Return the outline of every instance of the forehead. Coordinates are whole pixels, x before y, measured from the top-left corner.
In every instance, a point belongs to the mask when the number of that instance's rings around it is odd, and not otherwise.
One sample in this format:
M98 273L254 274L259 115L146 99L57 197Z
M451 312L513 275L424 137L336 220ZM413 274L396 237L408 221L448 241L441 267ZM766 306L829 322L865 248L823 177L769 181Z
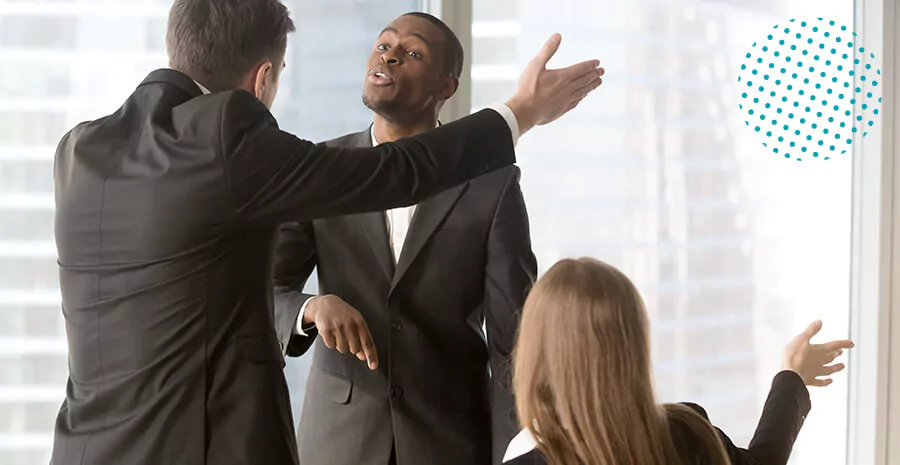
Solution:
M398 36L402 38L419 35L423 37L430 45L441 44L445 42L444 34L440 28L429 21L425 19L412 16L400 16L385 27L395 29ZM385 32L387 35L391 32Z

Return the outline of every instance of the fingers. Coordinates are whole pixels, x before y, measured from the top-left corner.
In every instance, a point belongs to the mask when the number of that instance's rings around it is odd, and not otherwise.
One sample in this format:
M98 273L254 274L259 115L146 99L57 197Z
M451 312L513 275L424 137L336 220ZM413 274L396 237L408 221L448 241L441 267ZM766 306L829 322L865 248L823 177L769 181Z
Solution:
M824 350L828 352L833 352L838 351L844 349L850 349L855 347L855 343L850 340L837 340L818 345Z
M816 379L810 380L807 384L808 386L823 387L832 384L833 380L829 378L825 378L823 379Z
M366 361L370 370L376 370L378 361L377 352L374 342L368 327L364 320L361 319L352 325L350 337L350 353L354 354L360 361Z
M822 376L828 376L835 373L842 371L845 367L845 365L841 363L836 364L824 366L819 369L817 373L817 377Z
M342 353L355 355L361 361L365 361L371 370L377 369L378 363L377 351L369 329L364 319L357 313L353 318L329 322L319 327L319 333L327 347Z
M348 342L341 331L334 331L333 335L335 340L335 345L334 349L338 350L341 353L347 353L348 349Z
M599 70L593 70L571 81L571 85L576 89L580 89L588 87L598 80L600 79L600 75Z
M825 354L824 358L822 363L825 364L831 363L833 361L838 357L843 354L843 350L837 350L835 351L829 352Z
M363 327L364 331L360 333L362 349L364 356L361 360L368 360L368 365L370 370L376 370L378 366L378 357L376 347L369 331L367 327Z
M552 35L532 61L533 64L542 68L545 68L550 59L556 54L561 42L561 35L557 33Z
M330 349L335 349L336 346L335 341L334 333L330 331L324 330L326 329L320 327L319 333L325 345Z
M575 90L573 94L573 99L579 101L583 99L591 92L599 87L602 83L602 78L597 78L590 81L585 85Z
M561 76L564 81L576 80L586 76L599 77L606 73L602 68L598 68L600 64L598 60L588 60L556 71Z
M359 329L355 325L345 329L345 337L347 338L348 344L349 353L352 354L359 356L362 352L362 347L360 341ZM362 361L365 358L360 358Z

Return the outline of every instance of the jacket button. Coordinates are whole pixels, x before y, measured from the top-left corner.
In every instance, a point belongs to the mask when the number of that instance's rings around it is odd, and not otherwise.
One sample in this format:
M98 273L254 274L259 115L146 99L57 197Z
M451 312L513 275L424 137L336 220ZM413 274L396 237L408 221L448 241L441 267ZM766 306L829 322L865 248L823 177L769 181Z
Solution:
M391 324L392 328L396 331L400 331L403 329L403 325L400 323L398 322L394 322Z
M395 387L390 388L390 393L391 397L393 400L397 400L401 398L403 394L403 390L399 387Z

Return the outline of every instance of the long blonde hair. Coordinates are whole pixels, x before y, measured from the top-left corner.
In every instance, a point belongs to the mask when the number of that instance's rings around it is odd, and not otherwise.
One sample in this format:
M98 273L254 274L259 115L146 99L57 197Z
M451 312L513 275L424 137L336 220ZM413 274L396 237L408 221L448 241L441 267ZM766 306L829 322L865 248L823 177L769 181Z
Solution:
M557 262L535 285L525 304L514 357L514 385L518 418L538 441L538 448L552 465L683 465L696 459L680 456L669 431L669 419L687 427L705 452L702 462L714 465L729 465L723 447L711 425L698 414L683 406L661 406L656 403L652 384L648 317L641 297L629 279L617 269L599 261L584 258Z

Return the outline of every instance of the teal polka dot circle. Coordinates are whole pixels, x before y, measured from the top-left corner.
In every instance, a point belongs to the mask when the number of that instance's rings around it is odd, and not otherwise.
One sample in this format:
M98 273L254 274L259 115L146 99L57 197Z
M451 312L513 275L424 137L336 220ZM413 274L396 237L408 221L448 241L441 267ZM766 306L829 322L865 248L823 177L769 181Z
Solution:
M763 145L780 158L801 161L808 159L828 160L836 156L850 153L854 140L866 136L878 120L882 100L880 81L882 77L873 52L867 49L852 28L819 18L812 20L790 20L790 24L773 27L774 31L752 45L750 51L746 53L739 74L739 109L745 114L745 125L762 141Z

